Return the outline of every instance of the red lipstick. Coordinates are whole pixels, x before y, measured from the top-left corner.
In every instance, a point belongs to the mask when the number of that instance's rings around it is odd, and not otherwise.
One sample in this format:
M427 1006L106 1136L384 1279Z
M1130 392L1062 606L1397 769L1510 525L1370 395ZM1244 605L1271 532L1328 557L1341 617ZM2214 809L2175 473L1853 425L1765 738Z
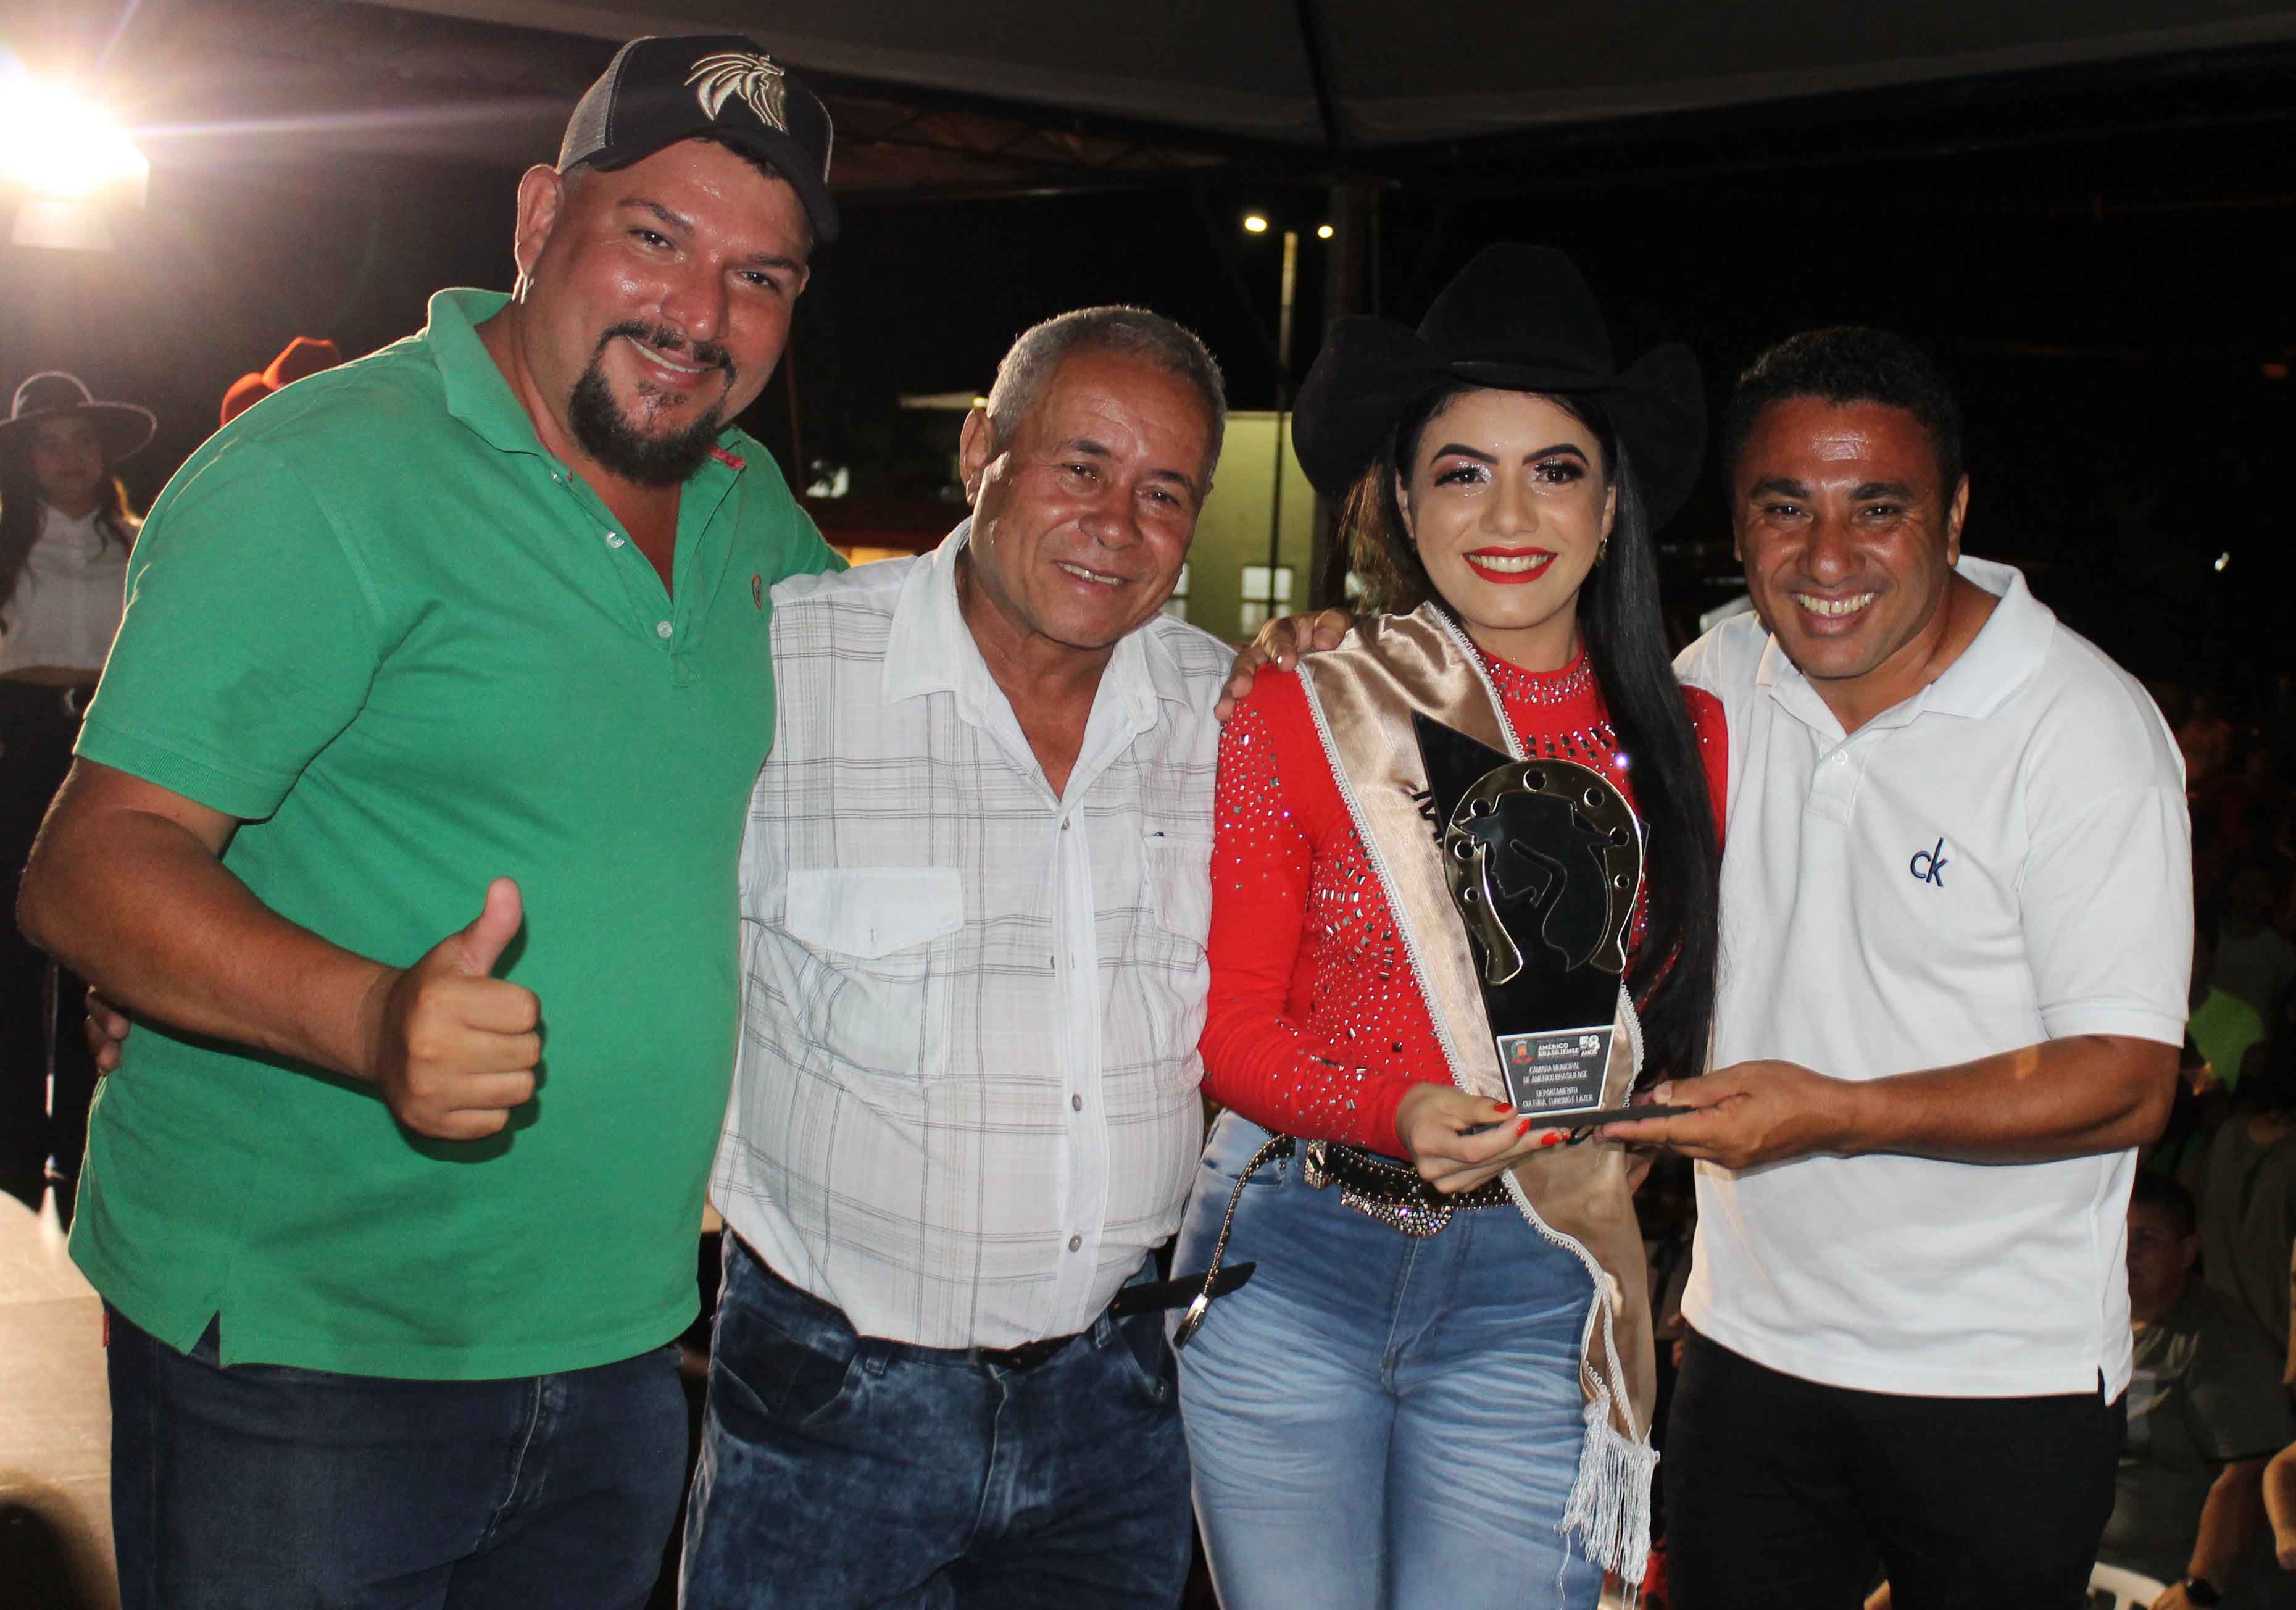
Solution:
M1496 586L1526 585L1541 578L1555 555L1553 551L1537 547L1488 545L1462 554L1462 557L1478 577ZM1495 567L1489 561L1501 561L1504 568Z

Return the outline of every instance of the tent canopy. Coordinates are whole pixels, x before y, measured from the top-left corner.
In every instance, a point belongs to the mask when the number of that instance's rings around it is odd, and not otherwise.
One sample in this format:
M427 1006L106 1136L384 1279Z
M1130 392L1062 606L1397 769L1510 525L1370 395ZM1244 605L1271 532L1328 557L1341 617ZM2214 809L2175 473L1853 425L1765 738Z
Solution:
M1980 75L2296 41L2296 8L2281 0L1779 0L1718 5L1709 0L1544 0L1534 5L1474 0L1235 0L1168 6L1009 0L978 6L916 0L759 8L745 0L660 0L657 4L570 4L563 0L398 0L414 9L605 38L685 31L746 31L798 67L882 84L971 94L1297 146L1363 151L1591 119L1718 107Z
M94 81L124 107L156 162L242 162L334 152L414 152L520 165L551 154L570 105L623 39L649 32L745 31L822 89L840 130L832 183L855 198L1082 189L1192 178L1219 168L1252 181L1354 177L1427 184L1480 167L1517 186L1690 170L1741 154L1758 165L1883 150L1882 142L2030 143L2040 127L2124 127L2132 110L2212 123L2290 116L2286 86L2296 71L2296 0L1542 0L1534 6L1483 0L1223 0L1218 5L1078 5L1072 0L804 0L765 9L748 0L169 0L11 31L4 39L34 66Z

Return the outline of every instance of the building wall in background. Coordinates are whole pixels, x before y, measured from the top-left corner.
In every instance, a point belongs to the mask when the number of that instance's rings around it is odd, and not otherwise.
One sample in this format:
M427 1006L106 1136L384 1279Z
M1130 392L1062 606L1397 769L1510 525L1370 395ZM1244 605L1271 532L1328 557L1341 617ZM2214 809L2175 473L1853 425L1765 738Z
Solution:
M1246 566L1266 568L1268 559L1275 469L1275 415L1263 411L1231 411L1212 491L1201 513L1189 562L1185 619L1207 631L1234 641L1248 640L1257 628L1257 619L1246 625L1242 581ZM1276 614L1294 612L1306 606L1316 495L1291 448L1289 415L1283 421L1283 466L1280 559L1291 572L1291 598L1276 600Z

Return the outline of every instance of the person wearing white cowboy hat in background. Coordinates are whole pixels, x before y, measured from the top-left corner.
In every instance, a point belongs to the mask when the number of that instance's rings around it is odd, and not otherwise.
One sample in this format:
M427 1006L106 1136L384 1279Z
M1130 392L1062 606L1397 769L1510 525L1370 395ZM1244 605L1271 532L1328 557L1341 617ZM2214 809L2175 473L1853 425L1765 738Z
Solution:
M156 426L152 413L130 403L97 400L77 376L51 370L24 380L0 429L0 855L9 909L40 817L67 770L81 718L120 620L127 554L141 524L114 467L148 445ZM20 938L11 922L0 932L0 1188L37 1207L51 1159L62 1184L59 1206L69 1214L94 1074L77 1021L82 991L67 977L54 997L66 1023L52 1023L47 959ZM57 1080L52 1105L47 1087L52 1031Z

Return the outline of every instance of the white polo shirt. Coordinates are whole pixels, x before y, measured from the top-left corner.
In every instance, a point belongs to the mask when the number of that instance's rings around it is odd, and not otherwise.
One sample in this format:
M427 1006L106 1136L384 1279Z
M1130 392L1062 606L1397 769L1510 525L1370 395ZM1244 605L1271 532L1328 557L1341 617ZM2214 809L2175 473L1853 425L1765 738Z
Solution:
M1849 735L1751 614L1728 620L1684 651L1677 673L1724 704L1730 759L1714 1065L1776 1057L1852 1080L1947 1065L2071 1035L2108 1034L2182 1043L2191 947L2190 850L2181 760L2169 732L2140 686L2033 598L2015 569L1965 557L1958 572L2001 599L1975 640L1934 684ZM1952 1397L2018 1396L2124 1389L2132 1367L2123 1240L2135 1154L2126 1151L2036 1164L1980 1165L1902 1156L1811 1156L1742 1171L1698 1165L1699 1225L1684 1315L1715 1343L1779 1371L1845 1388Z

